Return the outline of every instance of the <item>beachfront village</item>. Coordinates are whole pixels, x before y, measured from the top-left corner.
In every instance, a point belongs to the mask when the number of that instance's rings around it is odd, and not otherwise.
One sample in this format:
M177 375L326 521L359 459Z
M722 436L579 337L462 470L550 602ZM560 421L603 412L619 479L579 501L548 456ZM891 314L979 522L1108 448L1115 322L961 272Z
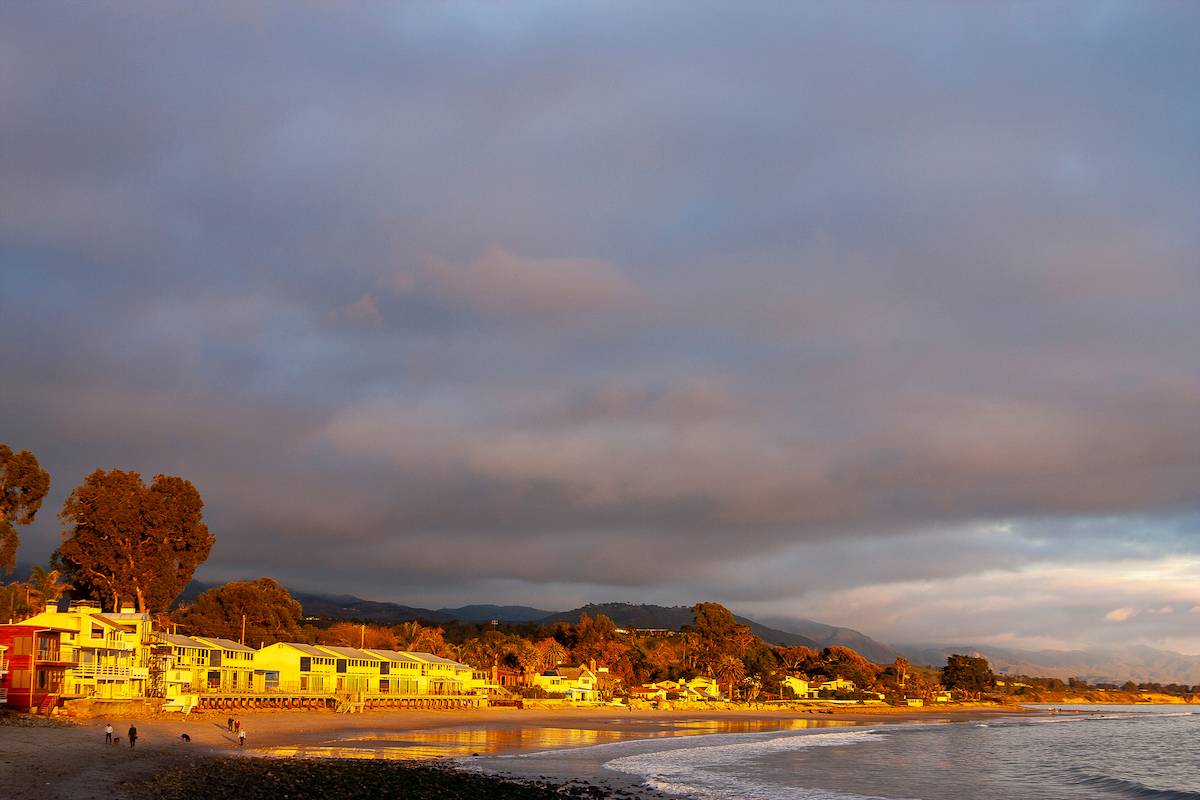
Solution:
M706 658L706 652L732 648L735 641L713 642L712 625L727 625L735 635L746 636L726 609L714 603L696 606L698 625L688 632L619 630L603 617L559 626L563 639L593 656L577 663L563 661L573 653L553 635L533 644L514 636L487 637L457 648L444 642L441 630L412 623L398 627L444 653L369 647L366 639L396 634L379 626L345 624L329 628L332 638L358 635L360 646L284 641L251 645L218 636L177 634L178 626L129 607L108 613L93 601L79 601L0 626L0 695L9 709L88 717L139 704L148 712L254 708L328 709L349 712L374 708L454 708L546 702L643 704L802 700L817 703L885 702L883 671L849 651L820 654L804 648L773 648L794 666L824 664L826 673L815 680L797 669L779 674L768 690L729 652ZM657 640L664 655L677 654L682 647L696 652L688 669L682 659L667 665L669 677L631 685L595 657L598 650L625 655L638 639ZM951 693L939 687L931 692L923 685L915 690L936 701L950 701ZM755 636L746 646L762 645Z

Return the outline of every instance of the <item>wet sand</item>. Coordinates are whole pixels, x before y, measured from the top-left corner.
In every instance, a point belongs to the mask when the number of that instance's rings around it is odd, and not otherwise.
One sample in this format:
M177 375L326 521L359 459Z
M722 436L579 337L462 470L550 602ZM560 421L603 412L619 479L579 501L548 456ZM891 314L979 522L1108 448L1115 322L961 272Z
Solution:
M356 741L370 751L376 739L406 739L425 750L394 751L400 757L498 755L532 749L551 749L679 732L710 733L719 730L758 730L807 724L879 724L913 722L962 721L1035 712L987 707L912 709L838 709L831 715L773 709L631 710L614 707L523 709L504 708L457 711L376 711L350 715L327 712L266 711L238 714L247 732L246 746L240 748L235 734L226 729L227 714L163 715L151 719L111 719L121 746L105 745L102 719L30 727L0 725L0 796L43 800L135 797L132 787L157 775L220 756L347 755L327 751ZM132 721L140 734L135 748L128 747L127 730Z

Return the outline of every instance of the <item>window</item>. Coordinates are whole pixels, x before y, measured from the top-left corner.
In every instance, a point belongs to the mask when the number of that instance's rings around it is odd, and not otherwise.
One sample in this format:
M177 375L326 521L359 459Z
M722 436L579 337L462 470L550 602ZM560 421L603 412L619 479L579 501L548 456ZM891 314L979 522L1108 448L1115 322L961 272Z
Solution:
M104 637L104 634L102 626L97 624L91 624L91 638L96 639L100 639Z
M309 656L302 656L300 659L300 663L299 670L302 672L310 672L312 668L312 658Z
M381 675L385 675L389 674L389 663L385 662L380 662L379 671ZM381 685L386 682L381 682Z
M347 673L347 660L343 659L337 660L336 671L339 673Z

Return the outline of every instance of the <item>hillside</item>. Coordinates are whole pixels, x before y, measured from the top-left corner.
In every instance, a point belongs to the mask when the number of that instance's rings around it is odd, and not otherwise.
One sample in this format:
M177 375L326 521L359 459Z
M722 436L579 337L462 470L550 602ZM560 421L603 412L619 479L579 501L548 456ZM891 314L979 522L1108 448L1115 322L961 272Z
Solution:
M541 625L549 625L557 622L578 623L581 613L586 613L593 618L601 614L610 618L619 627L626 628L680 630L682 626L692 624L694 615L688 606L669 607L615 603L602 604L590 604L577 609L552 615L538 621ZM749 619L735 615L734 619L741 624L748 625L753 633L770 645L803 646L819 649L820 645L813 640L794 633L773 629Z
M890 645L880 642L852 629L829 625L804 619L767 618L766 623L788 632L801 635L813 640L821 647L842 646L852 649L871 662L879 664L886 664L894 662L896 658L904 655L900 650Z
M536 621L554 614L555 612L521 606L499 606L498 605L471 605L458 608L446 608L438 609L439 613L448 614L455 618L465 621L486 622L493 620L504 623L522 623Z
M1172 683L1194 685L1200 682L1200 657L1161 650L1142 645L1066 651L1053 650L1027 651L981 646L926 646L908 645L899 648L912 663L940 666L945 664L947 656L954 653L983 656L998 675L1017 674L1065 679L1073 677L1093 683L1156 682L1166 685Z

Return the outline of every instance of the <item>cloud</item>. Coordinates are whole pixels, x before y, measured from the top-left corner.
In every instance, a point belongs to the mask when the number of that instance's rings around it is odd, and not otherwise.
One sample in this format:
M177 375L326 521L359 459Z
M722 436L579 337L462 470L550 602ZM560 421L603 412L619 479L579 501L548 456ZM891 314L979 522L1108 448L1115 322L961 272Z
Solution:
M601 260L582 258L532 258L515 255L496 245L489 245L481 255L461 266L439 258L429 260L425 275L436 297L490 315L563 323L579 317L592 317L614 312L645 309L649 304L649 297L614 266ZM395 280L395 286L402 291L412 285L411 275L401 274Z
M992 6L704 6L684 15L671 5L521 6L500 15L453 3L341 9L202 6L0 6L0 311L0 412L7 444L35 451L53 471L51 507L97 466L181 474L200 486L218 541L211 576L277 575L305 588L436 602L635 600L686 603L712 598L762 613L819 616L881 636L1048 642L1088 637L1193 642L1173 611L1200 603L1185 587L1200 505L1200 418L1197 148L1191 6L1072 7L1045 14ZM44 557L59 539L52 513L29 530L22 558Z

